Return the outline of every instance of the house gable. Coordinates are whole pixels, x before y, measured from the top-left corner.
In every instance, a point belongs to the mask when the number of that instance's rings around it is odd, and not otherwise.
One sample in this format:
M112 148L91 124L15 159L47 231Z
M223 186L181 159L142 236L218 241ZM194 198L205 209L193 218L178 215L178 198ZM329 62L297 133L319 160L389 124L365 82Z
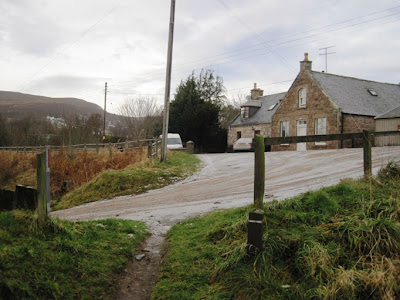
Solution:
M325 119L323 123L326 129L326 134L340 133L340 109L325 93L318 83L314 79L311 74L310 68L306 67L301 67L301 70L288 91L285 97L280 104L272 118L271 129L271 136L276 137L282 136L281 130L282 122L289 122L288 136L294 136L298 135L298 125L306 128L306 135L315 135L317 119ZM332 148L337 148L338 145L336 141L324 143L308 143L307 149ZM297 146L295 143L290 145L273 146L273 150L296 150ZM305 91L306 97L304 106L300 98L305 94L300 91Z
M241 107L250 107L254 109L253 111L249 112L249 117L245 118L240 114L233 120L229 126L228 133L228 145L230 145L237 140L238 136L245 137L253 137L256 132L265 136L271 136L271 125L272 117L279 105L280 100L284 99L286 92L263 96L259 96L254 100L254 91L257 91L256 86L252 91L252 97L249 97L247 102L241 105Z

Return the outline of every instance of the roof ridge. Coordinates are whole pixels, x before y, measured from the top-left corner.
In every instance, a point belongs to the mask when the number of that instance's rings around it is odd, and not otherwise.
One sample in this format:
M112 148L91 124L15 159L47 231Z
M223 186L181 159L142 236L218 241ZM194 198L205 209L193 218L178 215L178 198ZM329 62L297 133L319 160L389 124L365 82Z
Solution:
M316 71L313 70L312 73L316 73L324 75L333 76L344 78L353 79L361 81L370 82L381 84L385 84L389 85L398 86L400 87L400 84L384 82L380 82L378 81L365 79L349 76L340 75L331 73L328 73Z
M288 92L286 91L282 92L281 92L273 94L264 95L257 98L257 100L261 98L275 96L282 94L286 94Z

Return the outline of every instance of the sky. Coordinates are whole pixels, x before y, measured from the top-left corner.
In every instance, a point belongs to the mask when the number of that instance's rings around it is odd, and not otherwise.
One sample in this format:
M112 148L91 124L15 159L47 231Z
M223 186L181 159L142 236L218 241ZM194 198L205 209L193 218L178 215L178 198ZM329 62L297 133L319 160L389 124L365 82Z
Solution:
M307 52L315 70L336 74L396 84L400 83L400 1L388 0L305 0L301 1L261 0L176 0L172 67L171 96L172 101L177 86L193 72L197 74L203 69L210 69L223 79L227 92L228 99L243 99L250 91L255 83L267 94L287 91L299 71L299 63ZM124 102L137 97L153 97L161 107L164 102L170 10L171 0L0 0L0 90L27 93L52 97L75 97L104 106L104 84L108 84L107 111L117 113Z

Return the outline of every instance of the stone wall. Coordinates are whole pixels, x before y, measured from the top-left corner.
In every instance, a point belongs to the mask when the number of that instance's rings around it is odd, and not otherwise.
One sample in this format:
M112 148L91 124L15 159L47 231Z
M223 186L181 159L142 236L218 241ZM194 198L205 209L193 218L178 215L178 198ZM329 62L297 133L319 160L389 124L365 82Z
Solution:
M375 131L375 122L374 117L370 116L363 116L357 115L343 114L343 133L356 133L364 131L362 130L367 130L373 132ZM347 148L352 147L362 147L363 143L362 139L351 141L347 140L343 142L343 147Z
M271 136L271 124L258 124L256 125L252 125L229 127L228 132L228 146L232 145L237 139L237 133L241 131L241 137L252 138L254 137L255 131L259 130L261 135L265 136L263 137Z
M335 134L340 133L340 112L322 91L318 85L312 79L308 71L302 71L295 80L285 97L278 108L272 119L271 132L271 137L280 137L280 131L281 121L289 121L289 136L297 136L297 120L303 120L307 122L307 135L315 135L315 118L326 118L326 134ZM334 149L339 147L339 141L330 141L322 145L315 145L315 143L307 143L307 150L314 149ZM305 88L307 92L307 99L305 107L299 107L298 93L301 88ZM289 145L276 145L271 148L274 151L297 150L297 144L291 144Z

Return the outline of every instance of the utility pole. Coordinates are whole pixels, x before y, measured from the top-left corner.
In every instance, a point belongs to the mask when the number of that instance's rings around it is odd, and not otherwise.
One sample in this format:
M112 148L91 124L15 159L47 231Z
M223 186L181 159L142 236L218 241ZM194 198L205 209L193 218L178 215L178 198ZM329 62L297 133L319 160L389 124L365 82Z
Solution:
M164 111L163 122L162 141L162 145L161 162L166 162L167 156L167 142L168 132L169 110L170 91L171 81L172 60L173 42L174 27L175 9L175 0L171 0L170 20L169 27L169 31L168 50L167 59L166 82L165 88Z
M322 55L325 56L325 70L326 74L328 72L327 67L327 58L329 54L334 54L337 52L329 52L328 54L327 50L330 48L337 47L335 46L328 46L330 47L319 48L319 50L325 50L325 52L321 54L318 55Z
M105 82L105 86L104 103L104 111L103 128L103 143L106 137L105 131L106 125L106 106L107 90L107 82Z

